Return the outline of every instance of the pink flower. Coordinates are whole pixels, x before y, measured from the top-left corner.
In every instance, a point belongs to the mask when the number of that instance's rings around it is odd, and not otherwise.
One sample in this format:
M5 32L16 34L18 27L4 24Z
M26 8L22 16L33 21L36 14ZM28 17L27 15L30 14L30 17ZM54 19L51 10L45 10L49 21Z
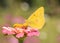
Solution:
M34 28L34 29L30 27L25 28L27 29L23 28L15 27L16 28L8 27L3 27L3 31L2 29L3 34L14 35L18 38L20 38L26 36L30 37L33 36L39 36L39 34L40 34L38 30Z
M36 32L32 32L33 36L39 36L40 33L37 31Z
M11 27L3 27L2 33L3 32L5 34L11 35L9 34L15 34L12 30L14 29L12 28L11 30Z
M2 32L3 34L7 34L7 30L3 29Z
M20 28L14 28L16 29L15 34L16 32L16 37L19 38L24 36L24 29Z
M5 34L11 35L12 33L12 35L15 34L17 38L23 37L24 35L24 31L23 33L24 29L18 28L7 27L3 27L2 33Z
M30 27L28 27L25 31L27 34L27 36L39 36L40 33L39 32L37 29L33 29Z
M28 31L27 36L39 36L40 33L37 31L31 31L33 32L29 32Z
M18 33L16 34L21 33L25 30L21 28L15 28L15 33Z
M20 33L15 36L18 38L25 36L24 35L24 33Z

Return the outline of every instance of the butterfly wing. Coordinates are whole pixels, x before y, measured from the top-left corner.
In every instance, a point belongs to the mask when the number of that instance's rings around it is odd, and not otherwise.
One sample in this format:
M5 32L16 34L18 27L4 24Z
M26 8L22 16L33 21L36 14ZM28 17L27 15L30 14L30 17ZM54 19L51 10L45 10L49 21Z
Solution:
M44 9L45 8L41 7L35 11L27 20L26 23L28 23L28 25L34 28L36 28L40 29L44 26L45 22L44 15Z

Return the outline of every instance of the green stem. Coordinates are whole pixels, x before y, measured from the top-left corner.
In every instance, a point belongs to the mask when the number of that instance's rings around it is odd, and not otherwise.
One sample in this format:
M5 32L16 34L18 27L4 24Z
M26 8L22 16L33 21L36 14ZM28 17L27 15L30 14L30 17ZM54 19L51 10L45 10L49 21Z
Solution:
M19 43L23 43L24 39L25 38L21 38L17 40L19 40Z

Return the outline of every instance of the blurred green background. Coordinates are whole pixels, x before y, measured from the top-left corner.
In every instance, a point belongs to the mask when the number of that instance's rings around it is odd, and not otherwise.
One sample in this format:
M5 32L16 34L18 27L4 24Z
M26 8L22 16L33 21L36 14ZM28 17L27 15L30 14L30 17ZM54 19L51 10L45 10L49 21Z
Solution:
M14 23L11 23L11 20L5 20L7 19L6 16L9 15L8 17L12 16L10 17L16 17L21 16L25 18L26 19L37 9L42 6L45 8L45 17L46 23L44 27L42 27L44 28L40 30L40 39L41 43L60 43L60 0L0 0L0 26L2 26L7 23L10 23L11 25ZM4 37L5 37L1 32L1 27L0 30L0 43L7 43L2 41L4 40L5 42Z

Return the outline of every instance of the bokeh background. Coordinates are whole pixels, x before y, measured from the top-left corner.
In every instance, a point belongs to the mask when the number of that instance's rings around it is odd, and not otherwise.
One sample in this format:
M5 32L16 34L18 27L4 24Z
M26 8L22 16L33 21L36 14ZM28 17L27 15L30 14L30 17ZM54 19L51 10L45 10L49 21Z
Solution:
M1 26L11 26L15 23L18 22L19 23L23 23L25 19L26 19L37 9L42 6L45 8L45 16L46 24L45 25L40 31L39 41L41 41L38 43L60 43L60 0L0 0L0 43L18 43L19 42L15 40L18 40L16 39L12 36L4 36L1 31L2 30ZM35 41L39 42L38 41L38 39L36 38L35 37L36 40ZM34 39L32 40L34 41ZM30 40L30 39L29 38L29 40ZM15 42L15 41L16 41L17 42ZM29 42L28 41L28 43L29 43ZM32 43L32 42L31 41L31 43Z

